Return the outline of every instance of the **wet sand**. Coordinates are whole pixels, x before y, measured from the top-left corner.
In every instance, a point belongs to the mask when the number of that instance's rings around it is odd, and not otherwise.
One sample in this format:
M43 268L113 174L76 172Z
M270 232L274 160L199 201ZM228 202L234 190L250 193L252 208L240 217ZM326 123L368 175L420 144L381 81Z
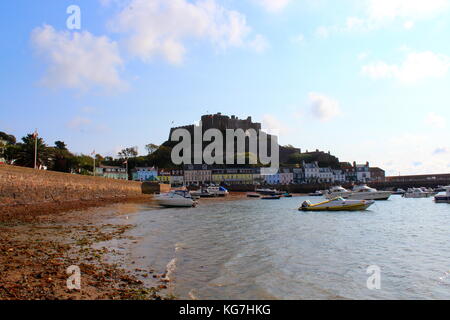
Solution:
M60 205L56 204L31 208L27 211L22 207L1 214L0 226L0 300L78 299L82 300L99 299L174 299L167 291L167 280L164 273L157 273L153 270L125 270L121 265L110 262L117 260L122 253L113 248L122 241L133 241L132 237L127 236L127 231L134 227L123 214L133 214L139 204L150 202L150 197L131 199L112 201L107 205L102 201L77 203ZM67 286L67 280L70 276L66 271L68 266L79 266L81 273L81 290L70 290ZM144 278L153 278L152 286L144 285ZM75 207L78 211L69 211Z

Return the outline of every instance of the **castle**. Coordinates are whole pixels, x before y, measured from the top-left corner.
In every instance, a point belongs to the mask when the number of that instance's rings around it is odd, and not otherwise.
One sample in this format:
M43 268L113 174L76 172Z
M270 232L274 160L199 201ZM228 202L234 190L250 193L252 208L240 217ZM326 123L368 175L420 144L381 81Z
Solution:
M220 113L210 115L204 115L201 117L202 131L203 135L208 129L217 129L223 132L228 129L232 129L234 130L241 129L245 131L250 129L254 129L258 133L262 127L261 123L253 122L250 116L245 119L240 119L234 115L231 116L223 115ZM290 155L294 153L299 153L301 149L291 148L287 148L279 145L279 152L280 162L286 162ZM169 138L169 142L174 130L179 129L186 129L193 137L195 124L171 128ZM273 136L268 134L268 147L270 146L270 142ZM209 143L204 143L203 147L205 147ZM248 145L246 145L246 151L248 151Z

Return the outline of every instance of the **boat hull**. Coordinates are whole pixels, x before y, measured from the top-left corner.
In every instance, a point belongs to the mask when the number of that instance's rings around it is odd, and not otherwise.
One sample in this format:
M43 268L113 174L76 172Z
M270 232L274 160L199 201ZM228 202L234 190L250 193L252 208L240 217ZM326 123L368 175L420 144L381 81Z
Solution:
M343 197L344 199L353 200L374 200L379 201L388 200L392 194L393 193L389 192L378 191L376 192L355 192L331 194L329 194L325 197L328 199L332 199L338 197Z
M435 202L438 203L450 203L450 196L436 196L435 198Z
M316 204L310 205L312 204L306 205L308 206L303 205L298 209L301 211L363 211L369 208L374 202L374 200L345 200L333 199L335 200L326 201L322 203Z

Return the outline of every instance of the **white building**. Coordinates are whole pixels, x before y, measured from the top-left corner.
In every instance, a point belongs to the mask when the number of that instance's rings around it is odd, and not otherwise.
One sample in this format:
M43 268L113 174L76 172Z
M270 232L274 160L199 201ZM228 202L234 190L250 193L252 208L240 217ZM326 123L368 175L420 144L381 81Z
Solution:
M339 182L341 183L346 182L346 177L345 173L341 170L333 170L334 182Z
M324 168L319 168L319 182L324 183L330 183L334 182L334 177L332 169L330 167L326 167Z
M371 178L369 162L366 162L366 164L357 164L355 163L356 178L358 182L362 182L365 183L369 182Z
M319 181L320 177L320 170L317 160L316 162L308 163L303 162L303 166L305 182L312 183L310 182L315 182Z

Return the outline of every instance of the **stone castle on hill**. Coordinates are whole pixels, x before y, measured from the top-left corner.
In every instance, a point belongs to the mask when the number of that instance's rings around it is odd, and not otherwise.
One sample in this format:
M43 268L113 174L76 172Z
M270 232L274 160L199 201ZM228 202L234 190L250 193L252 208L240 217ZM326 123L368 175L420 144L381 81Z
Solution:
M251 129L255 129L258 133L262 127L261 123L253 122L250 116L245 119L240 119L234 115L231 116L223 115L219 113L211 115L204 115L201 117L202 129L202 133L210 129L217 129L223 132L228 129L232 129L234 130L241 129L245 131ZM300 153L300 149L294 148L287 148L279 145L279 152L280 162L287 162L290 156L295 153ZM195 124L171 128L169 138L169 142L174 130L182 128L188 130L193 136ZM270 145L270 140L273 136L268 134L268 148ZM246 151L248 151L248 144L246 147ZM204 143L204 147L209 143Z

